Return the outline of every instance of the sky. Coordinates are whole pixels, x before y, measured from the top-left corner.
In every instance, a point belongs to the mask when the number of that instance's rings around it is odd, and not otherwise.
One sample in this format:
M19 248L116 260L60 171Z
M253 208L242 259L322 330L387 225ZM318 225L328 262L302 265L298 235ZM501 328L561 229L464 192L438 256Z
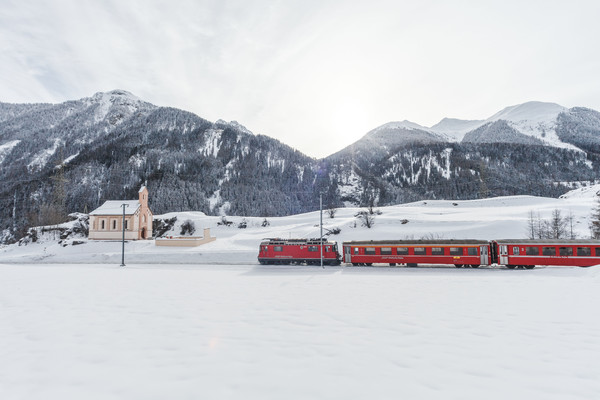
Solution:
M184 109L209 120L237 121L253 132L273 137L313 157L324 157L356 141L372 129L388 122L407 120L432 127L444 117L484 120L505 107L533 100L557 103L567 107L582 106L600 110L600 1L551 1L505 0L457 1L319 0L27 0L0 0L0 102L17 103L60 102L92 96L96 92L124 89L153 104Z

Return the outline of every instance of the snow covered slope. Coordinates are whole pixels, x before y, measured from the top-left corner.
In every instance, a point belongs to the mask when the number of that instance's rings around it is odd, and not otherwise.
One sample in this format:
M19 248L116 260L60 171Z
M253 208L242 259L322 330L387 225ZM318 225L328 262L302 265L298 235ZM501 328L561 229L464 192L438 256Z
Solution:
M444 118L437 124L428 129L432 130L431 131L446 135L452 141L456 141L460 142L466 133L475 129L476 129L486 122L482 120L463 120L451 118Z
M560 140L556 132L557 124L557 120L560 113L568 112L568 109L557 104L541 102L530 102L522 104L508 107L499 112L486 120L486 123L498 121L505 121L514 129L523 134L537 139L549 146L576 149L576 147Z

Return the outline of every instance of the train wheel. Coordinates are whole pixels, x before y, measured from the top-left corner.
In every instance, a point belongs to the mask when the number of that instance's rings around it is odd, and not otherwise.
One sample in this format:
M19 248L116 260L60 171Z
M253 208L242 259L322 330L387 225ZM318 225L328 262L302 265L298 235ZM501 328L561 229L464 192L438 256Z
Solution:
M535 268L535 265L528 265L523 267L527 268L525 269L531 269Z
M372 266L372 263L366 263L366 266Z
M356 263L352 263L352 266L357 266L360 264Z
M391 267L396 266L396 263L389 263L390 268Z
M514 269L517 267L514 265L507 265L505 266L509 269Z
M479 268L480 265L476 265L474 264L469 266L472 268Z
M455 264L455 267L458 268L462 268L463 266L463 264Z

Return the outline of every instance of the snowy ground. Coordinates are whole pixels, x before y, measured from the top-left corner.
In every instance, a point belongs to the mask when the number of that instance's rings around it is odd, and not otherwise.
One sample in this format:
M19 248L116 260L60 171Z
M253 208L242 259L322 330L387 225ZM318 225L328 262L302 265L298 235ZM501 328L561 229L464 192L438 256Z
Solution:
M318 213L269 219L270 227L261 227L261 218L246 218L248 229L236 228L242 217L230 217L233 227L217 226L218 218L196 213L177 213L179 224L190 218L199 230L209 226L217 240L201 247L184 249L156 247L152 241L126 243L126 267L120 267L121 242L87 242L81 245L62 247L48 235L35 244L0 248L0 399L401 399L600 399L600 318L600 268L540 267L533 270L509 270L500 268L458 269L451 267L355 267L261 266L256 263L257 248L262 237L318 237ZM583 188L557 200L524 196L471 201L430 201L382 208L372 230L355 224L354 209L340 209L334 219L325 218L326 227L343 230L333 240L408 238L469 238L496 239L526 236L527 218L531 210L547 219L554 208L573 215L574 229L579 237L589 237L588 223L598 188Z
M600 305L600 268L542 268L534 270L360 267L294 267L285 269L256 265L183 266L175 265L118 267L113 265L0 265L0 399L10 399L505 399L596 399L600 394L600 321L596 315Z

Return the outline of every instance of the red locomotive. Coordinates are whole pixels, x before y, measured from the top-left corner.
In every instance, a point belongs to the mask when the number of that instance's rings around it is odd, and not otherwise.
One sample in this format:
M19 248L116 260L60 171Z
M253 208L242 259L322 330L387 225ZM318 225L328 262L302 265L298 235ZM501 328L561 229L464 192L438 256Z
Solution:
M265 239L260 245L258 260L260 264L282 264L284 265L295 264L320 265L321 259L321 241L318 239ZM323 241L322 243L323 263L327 265L339 265L341 262L341 258L337 248L337 242Z

